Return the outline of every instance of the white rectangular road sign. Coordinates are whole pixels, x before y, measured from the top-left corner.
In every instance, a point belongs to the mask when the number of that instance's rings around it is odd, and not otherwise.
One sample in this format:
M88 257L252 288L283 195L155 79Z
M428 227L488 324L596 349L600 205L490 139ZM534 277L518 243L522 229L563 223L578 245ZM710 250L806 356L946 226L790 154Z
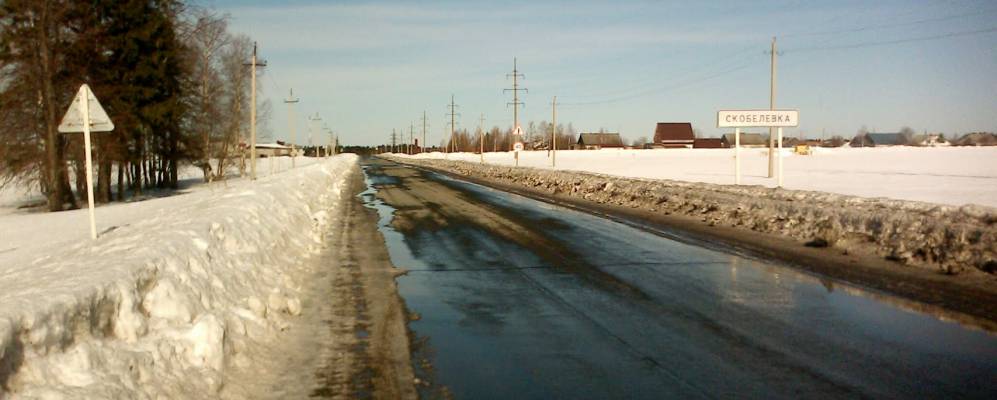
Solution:
M717 124L718 128L731 127L794 127L798 126L799 118L799 114L798 110L722 110L718 111Z

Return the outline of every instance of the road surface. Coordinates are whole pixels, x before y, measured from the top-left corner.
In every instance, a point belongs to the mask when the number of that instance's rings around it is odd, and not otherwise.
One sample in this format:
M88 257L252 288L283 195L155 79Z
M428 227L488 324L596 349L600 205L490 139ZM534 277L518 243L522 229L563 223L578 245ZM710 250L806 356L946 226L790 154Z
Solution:
M374 158L363 165L370 188L363 199L381 214L380 224L394 265L411 271L398 279L400 293L412 315L413 357L422 396L476 398L708 398L729 397L779 398L818 397L935 398L993 398L997 393L997 336L924 314L898 300L797 271L778 264L687 243L616 222Z

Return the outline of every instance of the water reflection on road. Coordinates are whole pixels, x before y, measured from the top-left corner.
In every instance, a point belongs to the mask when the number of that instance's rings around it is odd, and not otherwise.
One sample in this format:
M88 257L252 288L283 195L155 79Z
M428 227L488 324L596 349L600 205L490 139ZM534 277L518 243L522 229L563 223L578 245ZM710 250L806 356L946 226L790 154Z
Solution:
M997 342L995 336L882 302L858 289L838 290L842 285L806 275L779 265L683 243L597 217L428 173L401 178L394 176L400 167L381 162L364 166L371 189L363 196L381 215L381 227L395 265L412 271L398 280L400 292L410 310L421 317L409 326L424 347L416 356L417 370L432 386L423 388L423 395L451 394L458 398L683 398L746 397L787 398L824 396L847 397L994 397L997 378ZM538 233L544 248L556 247L558 255L496 233L490 223L479 222L473 214L443 226L399 232L390 227L396 211L373 195L378 188L408 189L417 198L430 190L459 190L463 199L486 205L489 211ZM427 208L447 206L425 201Z

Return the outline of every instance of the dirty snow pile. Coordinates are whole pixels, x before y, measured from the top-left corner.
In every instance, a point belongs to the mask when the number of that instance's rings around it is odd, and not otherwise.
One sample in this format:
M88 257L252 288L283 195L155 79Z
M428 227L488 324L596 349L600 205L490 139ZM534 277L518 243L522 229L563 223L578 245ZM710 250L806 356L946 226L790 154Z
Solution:
M303 259L317 251L351 174L358 168L355 155L341 155L324 162L251 181L232 181L225 186L147 202L164 204L160 212L108 231L95 241L84 240L68 246L52 247L32 261L0 264L0 398L214 398L226 383L226 370L252 368L254 345L278 339L278 335L301 310L300 286L306 267ZM3 231L4 236L18 233Z
M784 148L784 187L789 189L818 191L864 197L881 197L953 205L974 204L997 207L997 147L918 147L899 146L868 148L813 148L813 155L796 155ZM604 149L597 150L558 151L556 155L557 170L569 170L635 178L661 179L720 184L734 184L734 149L666 149L644 150ZM742 184L775 187L776 179L767 178L768 165L767 148L743 148L741 152ZM527 151L520 154L519 166L551 169L551 159L546 151ZM467 153L448 154L428 153L413 157L423 159L446 159L479 162L479 155ZM484 161L489 164L511 166L516 162L511 152L485 153Z
M427 160L388 156L395 160L447 171L499 184L514 185L547 196L558 196L656 213L690 216L712 225L727 226L789 237L819 247L828 246L875 255L907 264L951 274L980 272L997 274L997 208L974 205L951 206L928 203L883 199L873 199L822 192L776 189L753 186L720 185L663 180L636 179L569 171L553 171L535 168L498 166L461 161Z

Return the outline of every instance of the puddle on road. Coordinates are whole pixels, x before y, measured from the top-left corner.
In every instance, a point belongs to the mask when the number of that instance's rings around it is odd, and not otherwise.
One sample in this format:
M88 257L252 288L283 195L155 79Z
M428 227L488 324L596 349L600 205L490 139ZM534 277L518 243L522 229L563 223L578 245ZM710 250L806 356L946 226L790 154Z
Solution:
M433 232L418 231L404 235L391 228L394 209L376 198L376 185L399 183L365 165L368 189L361 194L367 206L379 212L379 226L395 266L413 271L398 279L399 292L410 311L421 317L409 324L416 377L431 384L419 386L421 397L470 398L630 397L635 398L759 396L772 398L791 397L800 392L839 397L977 397L996 392L993 371L997 370L997 337L882 302L865 291L765 262L677 242L587 215L467 183L451 182L493 204L514 209L591 257L591 263L651 294L653 301L621 297L595 286L473 226L454 226Z

